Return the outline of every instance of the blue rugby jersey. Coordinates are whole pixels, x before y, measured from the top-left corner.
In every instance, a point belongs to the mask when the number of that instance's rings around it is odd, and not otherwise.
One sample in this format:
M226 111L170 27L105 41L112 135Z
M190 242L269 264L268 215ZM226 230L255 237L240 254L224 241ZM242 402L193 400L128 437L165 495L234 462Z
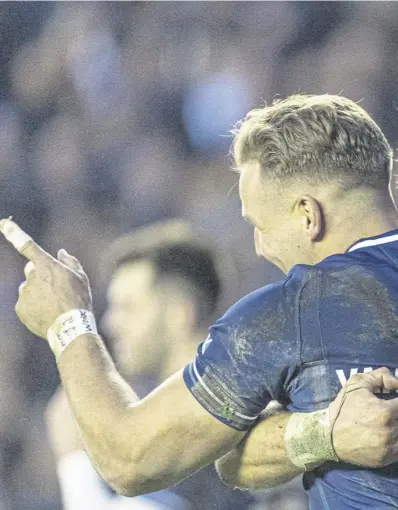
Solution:
M333 255L313 266L297 265L292 268L284 280L257 290L237 302L210 329L208 339L199 346L196 359L183 370L185 383L198 402L220 421L239 430L249 430L261 412L271 400L277 400L291 411L306 412L324 408L334 399L344 382L351 374L386 366L395 371L398 367L398 229L375 237L359 240L346 253ZM303 483L309 497L311 509L382 509L398 508L398 464L379 469L364 469L348 464L329 462L311 472L304 474Z

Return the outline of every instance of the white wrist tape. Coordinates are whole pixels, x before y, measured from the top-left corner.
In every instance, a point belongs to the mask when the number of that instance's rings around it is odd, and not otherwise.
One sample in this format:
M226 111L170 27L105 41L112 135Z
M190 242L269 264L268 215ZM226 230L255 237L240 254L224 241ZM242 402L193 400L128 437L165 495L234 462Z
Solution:
M48 330L47 333L47 338L50 346L57 359L70 343L78 337L89 333L98 334L95 318L91 311L80 309L74 309L59 316Z
M339 461L333 446L332 437L332 426L330 419L329 408L309 413L293 413L289 420L285 433L285 446L287 454L293 464L302 469L308 471L329 460Z

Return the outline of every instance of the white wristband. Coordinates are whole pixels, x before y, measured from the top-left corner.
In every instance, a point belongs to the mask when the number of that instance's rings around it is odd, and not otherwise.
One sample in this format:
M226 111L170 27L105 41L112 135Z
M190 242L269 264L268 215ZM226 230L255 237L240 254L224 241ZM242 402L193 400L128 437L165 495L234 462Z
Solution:
M47 333L47 337L49 344L57 359L70 343L78 337L89 333L98 334L95 318L92 312L84 309L74 309L59 316L48 330Z
M332 439L332 426L330 422L329 408L308 413L293 413L288 422L285 433L285 446L287 454L292 463L298 467L306 471L314 469L326 461L330 460L339 461L334 449Z

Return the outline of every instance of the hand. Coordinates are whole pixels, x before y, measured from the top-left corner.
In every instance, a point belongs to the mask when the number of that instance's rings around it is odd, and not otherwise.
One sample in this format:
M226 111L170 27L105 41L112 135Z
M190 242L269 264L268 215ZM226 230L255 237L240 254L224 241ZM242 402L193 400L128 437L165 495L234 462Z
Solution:
M45 414L45 419L47 427L47 435L54 454L57 460L70 453L84 449L80 434L72 413L65 393L61 386L59 387L47 406Z
M398 460L398 399L387 400L379 399L374 393L381 392L384 388L390 390L398 390L398 379L393 376L388 369L383 367L371 372L351 376L329 407L332 426L332 436L334 449L340 460L368 467L382 467Z
M15 307L16 313L23 324L31 331L39 337L46 338L48 329L60 315L70 310L79 308L88 310L92 310L92 297L88 278L78 260L70 255L64 250L58 251L58 261L46 252L13 222L9 220L0 220L0 230L19 252L29 260L25 267L26 281L19 286L19 298ZM21 239L26 242L20 243Z

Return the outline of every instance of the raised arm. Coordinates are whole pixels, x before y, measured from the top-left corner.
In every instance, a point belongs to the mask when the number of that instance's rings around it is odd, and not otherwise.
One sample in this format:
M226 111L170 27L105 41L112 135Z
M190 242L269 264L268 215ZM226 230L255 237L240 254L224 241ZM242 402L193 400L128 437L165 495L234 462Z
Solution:
M229 426L216 419L199 404L187 388L181 373L177 373L140 402L131 387L120 376L96 331L95 320L92 314L92 300L88 279L77 260L63 251L59 252L57 260L43 250L11 220L2 220L0 228L5 236L29 261L25 267L26 282L20 286L16 312L23 323L36 335L48 339L56 357L63 385L89 455L96 468L109 484L122 494L133 495L152 492L170 486L223 455L239 442L245 433Z

